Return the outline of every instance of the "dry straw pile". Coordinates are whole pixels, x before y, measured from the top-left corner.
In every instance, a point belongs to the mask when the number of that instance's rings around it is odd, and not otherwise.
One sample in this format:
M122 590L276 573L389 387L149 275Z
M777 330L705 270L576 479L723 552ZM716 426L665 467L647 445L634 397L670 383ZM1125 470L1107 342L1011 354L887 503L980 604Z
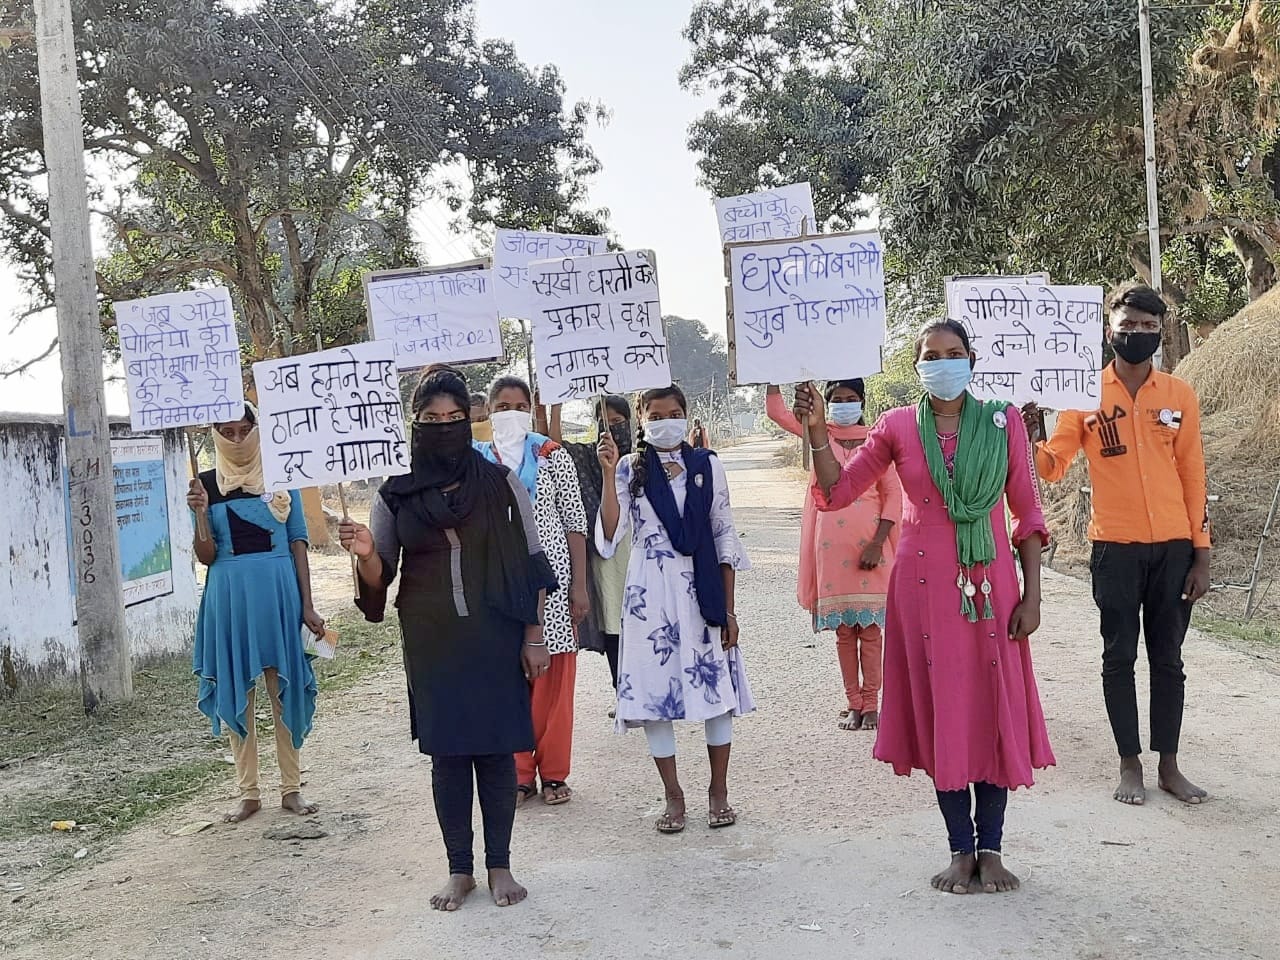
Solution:
M1245 307L1213 332L1208 339L1179 364L1175 374L1191 383L1200 397L1210 493L1222 498L1211 510L1215 534L1215 580L1246 581L1280 473L1280 286ZM1262 575L1263 581L1275 575L1277 555L1268 550Z

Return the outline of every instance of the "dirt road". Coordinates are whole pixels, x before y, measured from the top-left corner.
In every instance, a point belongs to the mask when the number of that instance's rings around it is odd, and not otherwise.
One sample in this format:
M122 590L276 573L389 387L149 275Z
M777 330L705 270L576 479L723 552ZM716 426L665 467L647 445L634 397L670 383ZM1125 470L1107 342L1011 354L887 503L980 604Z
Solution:
M264 840L264 830L298 824L276 810L241 825L173 839L164 830L224 809L230 793L200 797L56 881L18 908L0 904L0 921L22 944L0 955L29 958L247 958L273 954L312 960L388 960L559 956L593 958L836 958L1128 960L1135 957L1272 958L1279 956L1280 760L1275 749L1280 680L1248 656L1195 635L1187 643L1189 686L1183 765L1216 799L1195 810L1158 795L1140 810L1110 800L1114 760L1100 694L1096 616L1085 584L1048 574L1042 631L1033 639L1041 689L1060 766L1010 802L1005 850L1026 886L1015 895L955 897L932 892L927 878L948 859L942 825L926 778L899 779L870 758L871 737L835 730L839 686L831 635L813 636L793 599L801 484L773 465L773 444L761 441L727 452L736 515L755 569L738 580L743 646L761 711L737 725L731 785L740 825L712 834L695 817L682 837L661 837L651 827L662 793L641 735L611 733L607 671L602 657L581 655L573 802L563 807L532 806L519 814L514 846L517 874L532 890L526 905L498 910L481 889L458 915L433 914L426 901L446 870L430 798L428 762L408 742L402 674L391 670L322 706L307 753L310 797L322 803L319 840ZM691 800L706 789L700 730L681 730L683 777ZM345 593L341 559L322 564L338 598Z

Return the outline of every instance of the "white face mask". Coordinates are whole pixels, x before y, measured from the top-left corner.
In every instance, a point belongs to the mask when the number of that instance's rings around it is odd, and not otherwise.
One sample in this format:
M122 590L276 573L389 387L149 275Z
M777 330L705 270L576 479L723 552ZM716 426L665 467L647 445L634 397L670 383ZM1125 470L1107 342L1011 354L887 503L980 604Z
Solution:
M644 428L646 440L658 449L670 449L678 447L685 439L688 429L688 420L683 419L664 419L647 421Z
M529 411L509 410L492 413L489 420L492 431L494 445L504 465L515 470L523 461L525 441L532 427L532 415Z

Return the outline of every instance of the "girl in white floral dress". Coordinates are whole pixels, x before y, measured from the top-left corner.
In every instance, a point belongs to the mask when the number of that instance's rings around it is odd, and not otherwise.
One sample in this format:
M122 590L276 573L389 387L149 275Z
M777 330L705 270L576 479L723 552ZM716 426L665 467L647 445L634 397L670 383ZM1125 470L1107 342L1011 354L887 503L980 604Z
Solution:
M688 431L685 396L673 386L644 392L638 404L645 432L635 455L621 460L611 436L603 434L598 447L605 482L595 538L602 557L609 557L629 531L633 548L626 578L619 664L617 719L620 728L643 727L665 790L667 807L655 826L662 833L677 833L685 829L685 800L677 775L673 720L703 721L711 769L708 823L713 828L731 826L738 817L728 801L728 768L734 716L752 712L755 708L738 647L738 625L734 610L736 571L750 569L732 519L726 473L715 453L684 443Z

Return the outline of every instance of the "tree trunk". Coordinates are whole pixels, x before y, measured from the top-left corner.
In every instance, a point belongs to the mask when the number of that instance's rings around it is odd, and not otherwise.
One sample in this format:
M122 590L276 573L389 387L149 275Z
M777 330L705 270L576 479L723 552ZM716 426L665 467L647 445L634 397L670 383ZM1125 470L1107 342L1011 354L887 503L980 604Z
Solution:
M1276 284L1277 278L1276 265L1271 261L1263 247L1246 234L1240 231L1228 229L1227 234L1240 261L1246 277L1250 302L1255 300L1267 292Z

